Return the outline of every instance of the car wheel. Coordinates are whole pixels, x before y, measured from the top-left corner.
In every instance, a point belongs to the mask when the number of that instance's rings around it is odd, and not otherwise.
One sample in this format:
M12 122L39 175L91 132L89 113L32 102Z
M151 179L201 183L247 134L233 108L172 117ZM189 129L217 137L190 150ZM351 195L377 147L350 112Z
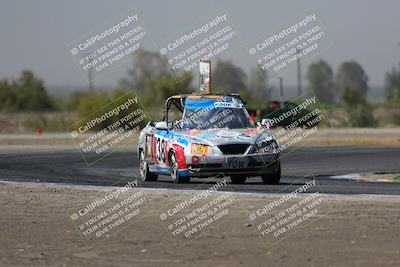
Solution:
M270 175L262 175L261 177L264 184L279 184L281 176L281 167L279 163L278 171Z
M231 177L230 175L231 181L234 184L242 184L246 181L247 177L246 176L238 175L232 175Z
M140 176L142 181L156 181L158 177L158 175L150 172L148 166L147 162L145 160L145 155L143 150L141 150L140 153Z
M170 157L170 168L171 176L173 179L174 183L186 183L190 182L190 177L185 176L181 176L179 173L178 162L176 158L175 153L172 153Z

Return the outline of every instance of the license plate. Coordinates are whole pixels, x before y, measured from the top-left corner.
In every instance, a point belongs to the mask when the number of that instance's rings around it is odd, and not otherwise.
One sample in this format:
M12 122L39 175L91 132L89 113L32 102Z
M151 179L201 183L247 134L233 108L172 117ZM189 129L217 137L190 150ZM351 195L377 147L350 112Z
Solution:
M237 169L238 168L244 168L246 165L246 159L242 157L228 157L227 160L227 164L229 168L233 168Z

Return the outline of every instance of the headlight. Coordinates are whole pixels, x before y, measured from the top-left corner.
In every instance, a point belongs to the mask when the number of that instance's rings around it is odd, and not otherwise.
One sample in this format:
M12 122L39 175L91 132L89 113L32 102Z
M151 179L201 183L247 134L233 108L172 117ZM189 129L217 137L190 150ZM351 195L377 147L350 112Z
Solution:
M273 140L267 140L269 141L263 140L265 141L257 142L255 145L256 149L256 153L261 153L276 152L278 149L278 145L276 141L272 139Z
M193 144L195 143L191 144L191 148L190 150L191 154L205 155L209 155L212 154L212 150L209 146L201 144Z

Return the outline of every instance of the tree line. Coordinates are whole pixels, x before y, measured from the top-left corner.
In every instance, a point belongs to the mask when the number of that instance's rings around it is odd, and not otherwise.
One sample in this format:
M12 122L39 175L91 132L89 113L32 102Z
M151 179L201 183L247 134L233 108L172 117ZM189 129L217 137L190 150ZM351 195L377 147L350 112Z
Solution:
M32 71L24 70L21 73L19 78L10 81L6 79L0 80L0 111L4 112L25 111L51 111L56 109L55 101L48 93L44 86L43 81L34 75Z
M172 73L165 63L166 59L157 52L141 51L134 59L124 79L119 82L119 86L111 92L103 90L82 90L71 93L67 98L56 97L49 94L40 78L36 77L33 72L28 70L22 71L19 78L10 80L6 79L0 80L0 112L33 111L45 111L66 110L75 111L82 117L102 107L128 90L135 90L150 113L155 116L159 115L165 99L171 95L195 91L192 84L193 74L185 72ZM367 100L368 86L368 76L360 64L354 61L344 62L334 72L326 61L321 60L309 65L305 77L308 82L308 88L314 91L321 103L328 104L337 103L343 107L348 114L347 122L349 126L374 126L375 122L370 105ZM267 73L254 68L247 74L238 66L231 61L218 60L213 68L213 88L220 89L227 93L239 93L253 109L265 107L270 99L273 87L266 82ZM388 107L400 108L400 64L398 68L394 67L387 73L384 82L385 102Z

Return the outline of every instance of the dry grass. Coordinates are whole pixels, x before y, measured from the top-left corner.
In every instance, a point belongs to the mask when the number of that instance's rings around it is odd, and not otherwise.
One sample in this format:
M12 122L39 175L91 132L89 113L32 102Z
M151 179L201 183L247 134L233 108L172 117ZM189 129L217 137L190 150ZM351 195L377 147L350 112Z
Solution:
M369 146L400 146L400 128L383 129L375 128L353 128L349 129L319 129L316 133L309 136L302 141L299 145L310 146L335 146L346 145ZM33 134L25 134L21 135L17 134L4 134L0 135L0 146L5 147L28 146L40 147L41 146L69 146L73 147L75 145L75 141L78 142L89 136L87 135L81 135L77 140L73 140L71 136L67 133L54 133L50 134L44 134L40 136ZM125 141L123 146L133 148L136 146L138 138L138 134L136 134ZM271 131L274 132L278 130L276 129Z
M324 146L350 145L367 146L400 146L400 128L353 128L341 129L343 128L336 129L326 128L324 129L320 129L314 134L307 137L304 141L306 145L317 146L319 145Z

